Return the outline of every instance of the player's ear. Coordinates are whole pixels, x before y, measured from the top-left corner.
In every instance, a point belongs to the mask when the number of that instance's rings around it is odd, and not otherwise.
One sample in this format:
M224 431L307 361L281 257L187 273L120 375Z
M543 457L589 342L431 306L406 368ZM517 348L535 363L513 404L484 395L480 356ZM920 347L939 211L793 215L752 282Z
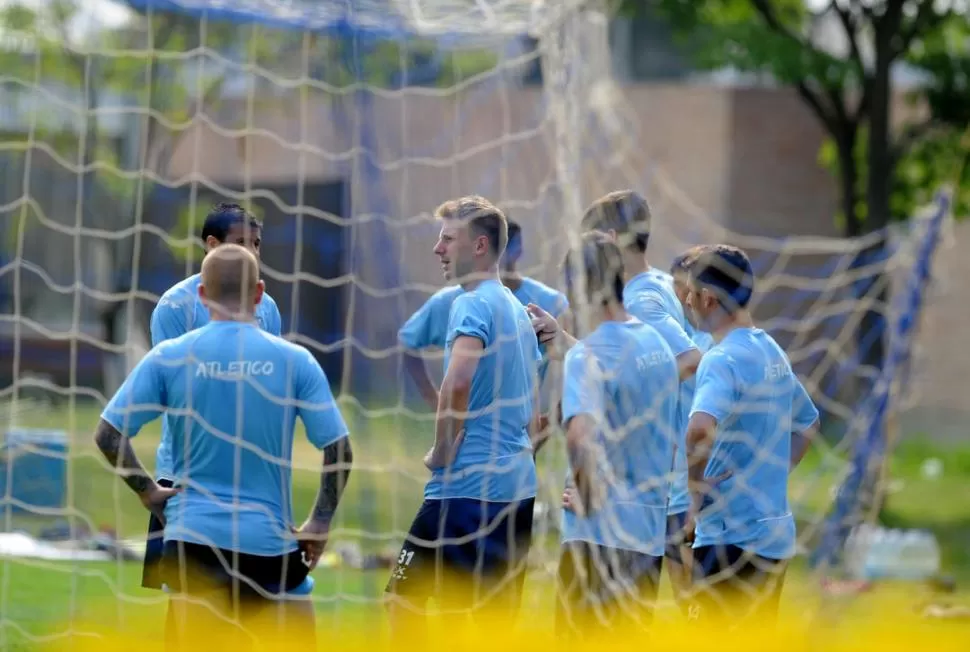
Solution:
M205 241L206 252L208 252L222 244L214 235L208 235Z
M198 287L198 295L203 305L207 305L207 297L204 285L200 284Z
M487 254L489 250L489 244L488 237L484 235L476 237L475 244L475 253L481 255Z
M265 283L263 280L259 280L257 284L254 299L254 305L258 305L261 301L264 295L265 289Z

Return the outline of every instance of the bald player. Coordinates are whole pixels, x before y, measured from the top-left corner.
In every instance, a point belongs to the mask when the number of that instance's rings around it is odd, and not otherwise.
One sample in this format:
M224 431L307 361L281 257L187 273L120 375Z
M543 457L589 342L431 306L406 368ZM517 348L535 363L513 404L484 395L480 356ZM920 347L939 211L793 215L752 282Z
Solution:
M199 289L201 274L195 274L176 284L162 295L152 313L150 326L152 347L166 340L174 339L209 322L210 315L200 298ZM201 237L207 254L224 244L234 244L246 247L259 259L263 225L254 215L238 204L220 203L214 206L206 216L201 233ZM155 517L149 517L148 531L142 585L147 588L162 588L159 571L162 549L162 525ZM162 432L156 456L155 480L163 487L173 487L171 443L171 418L165 417L162 423ZM275 301L265 291L255 310L255 321L265 330L275 335L281 335L281 317Z
M267 608L294 593L307 592L308 573L318 562L353 461L346 425L335 403L325 373L307 350L261 330L254 315L265 293L255 256L244 247L228 243L212 250L204 259L198 292L212 319L204 326L154 347L132 372L104 410L94 438L100 450L144 506L164 524L162 578L173 594L169 606L182 637L212 626L212 619L182 597L204 598L218 613L239 614L245 624L277 610ZM303 422L308 440L323 453L319 495L306 521L297 529L292 515L290 466L296 417ZM143 467L129 442L146 424L165 414L171 421L173 488L161 487ZM308 602L292 604L288 636L305 627L308 636L312 630L312 610Z

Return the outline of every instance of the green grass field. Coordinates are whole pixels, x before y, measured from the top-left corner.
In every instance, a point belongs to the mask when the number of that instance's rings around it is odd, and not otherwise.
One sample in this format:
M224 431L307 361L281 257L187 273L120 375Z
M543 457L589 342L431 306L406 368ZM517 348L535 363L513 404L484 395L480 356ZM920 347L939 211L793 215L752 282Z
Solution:
M163 594L140 589L141 564L120 562L56 563L25 559L4 558L0 560L0 648L19 647L61 636L77 623L93 623L110 630L124 631L126 624L138 623L137 636L159 641L164 611ZM367 551L387 551L398 545L418 504L426 475L419 459L430 443L430 421L403 417L363 418L350 406L344 408L353 432L357 464L339 512L334 541L353 540ZM970 445L962 444L943 449L926 444L923 438L913 436L903 441L891 465L893 487L882 516L883 523L896 527L919 527L933 530L942 545L945 572L955 577L959 589L945 600L970 605L970 486ZM138 502L106 466L89 438L99 414L94 406L32 411L17 418L19 426L63 428L72 434L66 511L58 517L4 513L2 529L35 531L60 519L93 529L109 526L125 538L143 535L148 517ZM315 573L320 628L361 626L377 632L383 625L377 602L388 576L388 570L365 571L320 567ZM796 618L808 618L827 605L836 605L835 614L867 613L883 594L904 595L903 604L914 607L932 597L928 586L887 587L848 601L821 597L815 580L802 565L797 564L786 589L785 609ZM811 539L812 523L823 515L843 463L822 447L812 452L793 477L791 495L805 537ZM555 536L546 534L535 552L540 564L529 578L529 623L535 626L551 620L553 589L551 570L555 561ZM298 517L308 510L316 493L320 457L307 443L294 450L294 504ZM561 487L563 454L560 442L553 443L540 456L544 496L556 497ZM151 467L159 435L157 425L146 429L134 442L140 458ZM924 477L921 468L926 458L943 459L945 472L938 478ZM896 601L891 618L914 617Z

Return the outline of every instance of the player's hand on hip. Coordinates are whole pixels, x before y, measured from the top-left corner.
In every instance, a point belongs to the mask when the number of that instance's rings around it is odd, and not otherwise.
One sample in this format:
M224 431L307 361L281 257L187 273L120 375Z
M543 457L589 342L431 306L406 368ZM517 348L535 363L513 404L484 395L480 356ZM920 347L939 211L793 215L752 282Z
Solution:
M171 497L181 492L182 488L166 488L155 484L155 486L139 496L144 507L154 515L163 526L165 524L164 509L167 502Z
M304 563L311 571L316 568L326 546L329 536L330 524L310 519L299 528L294 528L293 531L298 541Z

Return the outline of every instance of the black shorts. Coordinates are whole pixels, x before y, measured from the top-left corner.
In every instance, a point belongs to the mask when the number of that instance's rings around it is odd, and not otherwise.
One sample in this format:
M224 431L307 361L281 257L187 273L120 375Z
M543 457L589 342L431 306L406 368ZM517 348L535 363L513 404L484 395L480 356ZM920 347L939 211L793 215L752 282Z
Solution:
M512 503L487 502L475 499L458 499L425 500L417 512L385 591L412 610L423 611L428 599L434 597L446 609L470 610L482 607L518 610L532 538L534 498Z
M163 583L161 577L161 563L163 551L163 543L164 527L160 520L152 512L149 519L142 579L142 587L161 590ZM156 481L160 487L167 488L173 487L173 481L166 479L160 479Z
M227 590L232 600L264 600L278 598L282 592L290 592L300 586L308 575L309 567L304 563L300 549L282 556L266 556L245 554L198 544L169 540L163 545L160 579L174 592L199 595Z
M788 562L760 556L734 545L702 546L694 548L693 580L695 593L695 605L698 609L697 615L699 619L735 623L753 618L760 624L774 621L777 617Z
M677 514L668 514L666 524L666 532L665 557L673 562L680 564L684 564L682 550L684 544L684 526L686 522L687 512L682 512Z
M558 570L556 625L557 632L567 634L580 634L598 630L648 626L652 620L654 608L658 593L660 572L663 558L646 554L578 541L563 543Z

